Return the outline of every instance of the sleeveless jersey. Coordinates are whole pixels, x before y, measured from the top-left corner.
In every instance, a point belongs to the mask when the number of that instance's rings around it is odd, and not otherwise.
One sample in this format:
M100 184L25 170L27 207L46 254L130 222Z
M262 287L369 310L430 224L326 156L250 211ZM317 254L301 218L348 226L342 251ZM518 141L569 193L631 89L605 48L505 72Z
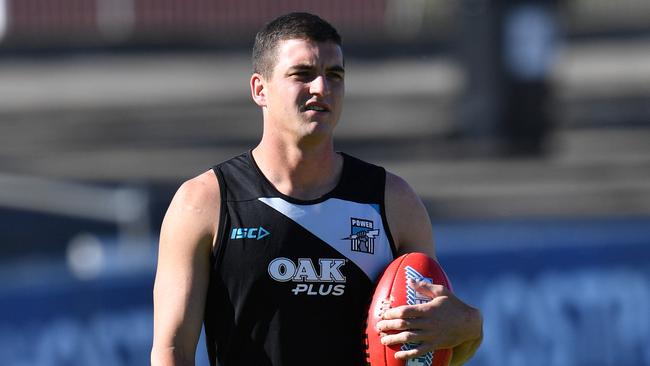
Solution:
M376 280L396 254L386 219L384 204L385 170L345 154L342 173L336 188L317 200L298 200L282 194L266 179L248 152L214 167L221 191L221 209L217 243L211 257L211 269L204 324L209 357L212 365L229 366L278 366L311 365L361 366L365 364L364 323Z

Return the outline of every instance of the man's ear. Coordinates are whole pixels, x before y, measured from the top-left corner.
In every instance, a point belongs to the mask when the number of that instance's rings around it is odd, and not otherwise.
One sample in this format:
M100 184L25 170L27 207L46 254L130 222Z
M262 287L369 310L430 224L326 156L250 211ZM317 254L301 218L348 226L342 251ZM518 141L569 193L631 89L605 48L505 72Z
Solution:
M266 82L264 78L261 74L257 73L253 73L250 80L251 94L254 101L258 106L262 107L266 106Z

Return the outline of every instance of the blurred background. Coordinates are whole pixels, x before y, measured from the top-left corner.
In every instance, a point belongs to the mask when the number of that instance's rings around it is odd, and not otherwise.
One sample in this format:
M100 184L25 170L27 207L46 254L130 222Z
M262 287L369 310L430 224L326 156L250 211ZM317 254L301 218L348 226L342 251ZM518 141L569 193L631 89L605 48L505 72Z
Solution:
M261 132L261 114L249 98L250 50L256 29L278 14L297 10L314 12L331 21L343 35L347 72L347 99L338 132L337 148L385 167L408 180L426 203L435 231L439 257L461 298L483 310L486 339L470 366L567 365L650 366L650 2L643 0L361 0L355 1L171 0L0 0L0 363L4 365L147 365L152 333L152 289L160 221L179 183L256 144ZM197 365L207 365L202 343L197 354Z

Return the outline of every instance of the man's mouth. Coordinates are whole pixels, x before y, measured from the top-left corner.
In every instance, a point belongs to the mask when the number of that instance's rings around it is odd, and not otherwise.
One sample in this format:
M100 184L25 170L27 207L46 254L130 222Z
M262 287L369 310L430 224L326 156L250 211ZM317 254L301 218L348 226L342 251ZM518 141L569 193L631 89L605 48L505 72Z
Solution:
M303 108L304 111L308 111L325 112L329 111L330 110L326 107L322 105L316 104L311 104L309 105L305 105Z

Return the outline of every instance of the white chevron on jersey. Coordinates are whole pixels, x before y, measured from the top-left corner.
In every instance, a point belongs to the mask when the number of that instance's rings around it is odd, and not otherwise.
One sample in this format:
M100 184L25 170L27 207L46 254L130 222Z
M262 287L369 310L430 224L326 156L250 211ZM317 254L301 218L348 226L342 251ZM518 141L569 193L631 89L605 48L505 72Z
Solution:
M292 220L323 241L342 254L358 266L371 280L375 281L392 259L392 253L390 244L388 240L381 216L376 206L332 198L317 204L302 205L290 203L279 197L267 198L261 197L259 200ZM374 254L365 253L351 250L351 241L347 239L351 233L351 218L358 218L372 221L374 225L373 229L379 229L379 235L375 239Z

